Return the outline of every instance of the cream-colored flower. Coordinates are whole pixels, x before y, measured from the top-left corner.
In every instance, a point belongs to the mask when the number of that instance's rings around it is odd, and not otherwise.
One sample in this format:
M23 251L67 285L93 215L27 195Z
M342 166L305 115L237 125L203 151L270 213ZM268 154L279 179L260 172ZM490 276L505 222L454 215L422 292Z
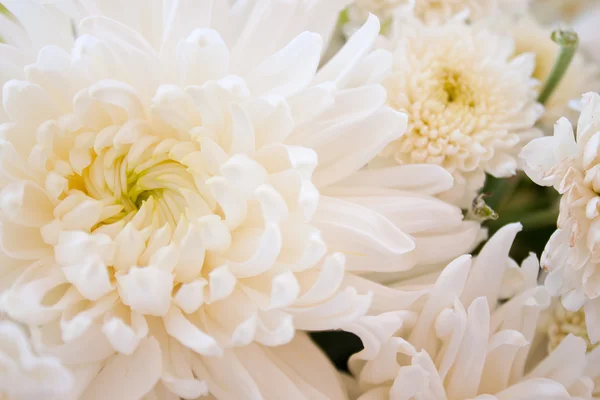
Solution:
M13 322L6 320L1 320L0 328L0 399L12 400L59 399L70 391L73 385L73 378L70 373L56 358L49 356L39 356L32 350L30 341L23 329Z
M591 399L595 378L599 375L593 357L599 357L600 351L586 356L585 342L580 338L569 336L550 354L543 354L540 360L536 347L536 325L543 310L550 305L550 297L545 288L535 284L539 265L534 255L528 258L518 270L521 275L521 286L512 299L505 303L498 302L503 290L502 285L508 269L516 269L508 257L509 248L520 226L515 223L502 229L488 242L473 262L468 255L461 257L449 264L439 276L433 288L428 289L420 306L396 313L396 324L389 327L399 329L374 357L369 357L366 350L355 356L350 365L364 391L359 400L522 400ZM409 287L404 284L398 287L410 295Z
M388 42L394 53L394 63L391 75L384 82L388 97L388 104L395 109L409 114L408 131L385 148L378 162L371 165L414 164L425 163L439 165L448 170L455 178L455 187L444 197L461 206L468 206L483 184L485 172L497 177L507 177L515 174L517 167L516 155L524 143L539 134L533 126L543 109L536 101L536 80L531 78L534 66L533 54L523 54L515 57L514 41L510 38L497 35L479 25L473 26L457 21L440 26L427 26L416 22L399 25L397 35Z
M552 294L562 296L562 304L567 310L575 312L584 306L587 328L592 343L600 342L600 210L600 184L598 172L600 171L600 95L592 92L583 96L582 105L583 109L578 121L576 136L572 126L566 118L559 120L555 126L553 136L536 139L526 146L521 153L525 171L531 179L539 185L552 186L562 195L557 230L552 236L547 244L541 259L543 267L549 271L545 283Z
M408 269L418 262L436 262L466 251L480 232L477 224L463 222L460 210L435 200L431 195L449 188L453 179L441 168L425 165L366 171L362 168L405 130L406 116L386 106L386 92L379 83L391 67L391 55L385 50L370 51L380 26L373 16L319 72L320 53L343 1L316 2L268 0L238 3L230 10L225 1L192 2L130 1L127 6L105 1L83 1L84 10L64 2L43 3L17 0L5 3L20 24L2 19L2 36L15 46L1 45L2 80L0 262L1 310L28 327L37 352L59 358L74 374L76 384L68 398L196 398L207 393L217 399L274 398L344 399L333 368L306 336L295 331L349 328L369 307L370 295L344 283L345 271L387 271ZM423 222L407 216L413 204L428 199L417 216L429 215Z
M571 121L576 121L577 115L569 106L569 102L579 99L582 94L600 87L600 74L597 66L587 61L582 54L577 53L561 81L546 103L544 113L541 119L542 123L552 126L561 116L567 116ZM560 46L551 40L552 30L543 27L531 18L522 18L515 25L512 31L516 44L516 50L517 54L526 53L534 53L536 61L533 75L541 84L546 81L560 52Z

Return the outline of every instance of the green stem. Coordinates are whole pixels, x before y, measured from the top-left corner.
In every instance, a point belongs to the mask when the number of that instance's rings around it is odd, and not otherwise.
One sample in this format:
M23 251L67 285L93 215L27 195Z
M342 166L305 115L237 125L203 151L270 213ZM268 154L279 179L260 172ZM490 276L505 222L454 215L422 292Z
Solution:
M519 183L521 176L520 174L509 178L495 178L491 181L492 177L487 177L490 183L484 190L484 192L489 192L490 196L486 201L490 207L500 214L502 210L507 204L509 199L511 198Z
M560 46L560 51L557 57L550 73L542 89L538 98L538 103L545 104L547 102L567 71L572 61L578 47L579 39L577 33L571 30L564 30L558 29L552 33L551 39Z

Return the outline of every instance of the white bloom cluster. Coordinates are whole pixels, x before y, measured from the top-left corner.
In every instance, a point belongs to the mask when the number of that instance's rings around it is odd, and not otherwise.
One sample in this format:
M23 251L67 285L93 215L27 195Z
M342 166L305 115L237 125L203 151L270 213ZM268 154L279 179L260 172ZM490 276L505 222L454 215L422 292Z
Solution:
M550 297L546 289L536 284L538 263L534 256L527 259L520 268L511 264L507 256L511 244L520 226L515 223L500 230L485 246L475 261L466 256L460 257L448 265L439 276L433 288L423 295L426 300L397 317L395 326L398 330L379 350L374 358L358 353L350 364L365 392L359 400L521 400L592 399L594 380L600 378L600 371L596 362L600 355L600 348L586 356L585 340L569 335L547 355L536 336L536 328L543 311L550 305ZM502 289L503 280L509 269L515 269L522 276L520 288L512 299L502 304L498 302Z
M332 399L343 397L333 369L304 334L296 332L347 328L369 309L371 292L344 282L347 271L397 271L448 260L472 248L480 236L479 224L464 221L460 210L430 196L451 188L452 179L443 169L424 166L361 171L389 142L404 133L407 116L386 106L386 93L380 84L391 67L389 52L371 49L381 27L373 16L326 65L319 69L320 56L343 1L320 3L268 0L227 5L227 1L189 2L165 1L146 10L141 0L127 8L101 0L81 2L6 1L11 17L2 19L2 74L0 230L0 311L28 328L36 352L56 358L73 373L75 383L67 397L87 399L123 399L213 396L220 399L273 398L282 391L292 397ZM300 354L307 360L306 366L281 367ZM436 223L424 224L431 212L438 215ZM321 381L307 378L315 374L331 378ZM305 372L315 363L320 371ZM414 203L422 209L412 216Z
M566 119L558 122L554 137L543 137L535 123L565 113L565 106L580 89L588 88L596 72L578 59L544 109L537 98L560 49L541 39L542 28L522 16L526 0L178 0L0 0L0 400L175 400L179 399L252 400L589 400L600 394L600 232L598 223L600 212L600 94L585 95L576 140ZM473 258L470 254L488 234L465 210L483 187L486 173L500 179L514 175L521 166L538 184L553 185L563 195L558 228L541 259L549 274L544 285L538 285L539 263L533 254L519 266L508 255L520 225L515 223L498 230ZM311 339L309 332L341 330L357 334L365 348L350 359L351 376L342 379L331 361ZM339 47L327 47L336 33L344 43ZM562 306L552 302L551 295L562 296Z
M384 82L390 106L409 115L407 133L386 147L378 161L378 165L424 163L440 165L453 174L456 182L453 191L445 197L463 207L468 206L483 185L486 173L499 177L507 177L515 174L518 166L517 155L522 145L542 133L533 127L544 108L536 102L538 82L531 77L535 61L532 54L523 54L515 57L515 44L510 38L497 35L481 26L466 25L463 21L454 21L440 26L425 25L417 22L402 24L388 44L394 55L394 65L391 74Z
M565 117L557 122L553 136L536 139L526 146L521 153L527 174L537 185L552 186L562 195L558 223L558 228L549 241L542 257L542 267L550 271L545 284L553 294L562 296L563 306L570 311L576 311L585 306L587 327L592 343L600 342L600 227L600 195L599 173L600 167L599 149L600 137L600 94L588 93L583 98L582 105L583 109L578 121L576 136L570 123Z

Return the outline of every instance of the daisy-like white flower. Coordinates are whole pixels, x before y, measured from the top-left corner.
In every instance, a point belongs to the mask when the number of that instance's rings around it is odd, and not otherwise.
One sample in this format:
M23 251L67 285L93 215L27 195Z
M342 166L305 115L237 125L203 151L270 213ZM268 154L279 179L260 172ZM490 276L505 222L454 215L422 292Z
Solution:
M569 103L580 98L582 94L600 87L600 74L596 65L587 61L582 54L577 53L559 84L545 104L545 111L540 121L545 124L551 126L562 116L567 116L574 122L577 117L577 113L569 107ZM560 51L560 46L551 39L552 30L545 28L533 19L529 17L519 19L512 30L516 45L516 53L534 53L536 59L533 77L543 84L548 78Z
M39 2L17 0L4 2L16 20L2 18L0 34L10 45L1 45L2 112L1 139L0 308L12 318L29 327L36 351L59 359L74 373L75 385L68 397L85 399L194 398L208 394L218 399L279 398L339 399L345 396L328 361L301 331L348 328L369 308L370 295L342 283L346 270L386 271L411 268L417 262L436 262L466 251L480 232L477 224L463 222L460 210L437 201L431 196L452 186L449 173L432 165L396 167L367 172L361 169L404 130L407 116L386 106L386 92L379 83L391 67L391 55L385 50L370 51L380 29L375 16L317 73L322 48L345 1L264 0L227 6L228 2L132 1L124 4L107 1ZM418 211L409 206L428 199ZM420 223L414 216L428 217Z
M539 265L534 255L525 260L521 268L515 267L508 257L509 248L520 226L515 223L502 229L489 241L474 262L469 256L463 256L450 263L439 276L433 288L428 289L421 306L397 315L396 333L373 358L360 353L350 363L364 392L359 400L524 400L591 399L598 367L591 363L600 353L596 352L586 356L586 347L583 339L568 335L550 354L539 353L536 347L536 326L543 310L550 305L550 297L545 288L535 284ZM508 288L502 286L508 270L521 275L521 286L512 299L502 305L498 300Z
M384 83L388 96L388 104L395 109L409 114L408 132L387 146L373 166L428 163L442 166L455 177L454 189L445 195L445 199L464 207L470 205L477 191L482 187L486 173L502 178L514 175L517 168L516 154L525 142L540 134L533 126L544 108L536 102L536 80L531 77L534 66L534 54L523 54L515 57L515 48L513 38L496 35L479 25L469 25L457 20L440 26L429 26L414 22L399 25L396 34L387 44L394 53L393 71Z
M70 391L73 385L73 378L68 370L56 358L49 356L39 356L32 350L30 341L23 329L13 322L6 320L1 320L0 327L0 399L18 399L60 399Z
M557 230L552 236L547 244L541 259L542 267L550 271L545 283L552 294L562 296L562 303L566 310L574 312L584 307L588 332L592 343L600 341L600 195L599 172L600 168L599 146L600 140L600 96L596 93L589 93L583 96L582 105L582 112L579 118L575 136L572 126L566 118L559 120L555 126L553 136L536 139L526 146L521 153L525 171L531 179L539 185L552 186L562 195Z

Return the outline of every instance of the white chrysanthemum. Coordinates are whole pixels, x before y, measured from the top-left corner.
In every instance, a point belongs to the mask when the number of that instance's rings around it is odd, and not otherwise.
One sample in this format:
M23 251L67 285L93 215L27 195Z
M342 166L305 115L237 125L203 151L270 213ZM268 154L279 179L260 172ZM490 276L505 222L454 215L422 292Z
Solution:
M285 393L288 398L335 399L344 397L326 360L308 339L294 331L346 328L367 309L370 297L342 284L345 269L382 271L408 269L418 262L438 262L468 250L479 233L477 224L462 221L461 211L429 196L451 186L451 177L440 168L425 165L361 171L362 167L401 133L407 117L385 106L386 91L378 84L390 69L391 55L383 50L369 51L380 29L374 17L317 73L322 44L345 1L325 2L269 0L237 3L230 11L226 1L129 3L83 1L90 16L74 24L54 7L21 0L5 3L21 26L3 18L0 35L18 47L0 45L2 91L0 227L2 310L31 329L36 351L57 357L75 373L76 385L71 398L138 398L151 391L149 398L173 397L192 398L208 393L218 399L275 398ZM409 207L424 199L429 201L418 211ZM83 11L68 7L69 16Z
M68 370L54 357L37 355L32 349L28 338L22 328L10 321L2 320L0 324L0 399L30 400L41 399L60 399L70 391L73 385L73 378Z
M500 230L485 246L476 260L472 262L469 256L460 257L446 267L437 280L434 287L428 290L423 304L419 307L396 313L398 332L379 351L375 357L365 357L366 353L356 355L351 365L364 392L359 400L524 400L591 399L597 368L592 362L600 353L587 356L585 342L580 338L569 336L551 353L544 355L538 361L539 352L535 351L536 325L541 313L550 303L550 298L545 288L537 286L535 282L539 267L534 255L527 259L519 271L523 277L521 290L508 302L502 304L497 301L502 293L502 281L508 268L515 269L508 257L509 248L520 226L515 223Z
M545 111L540 121L551 126L562 116L568 116L572 121L576 120L577 114L569 106L569 102L579 99L583 93L600 87L598 67L594 64L587 62L582 55L578 53L571 63L567 71L545 105ZM534 53L536 58L535 68L532 76L542 83L546 81L560 52L560 46L551 39L552 30L544 28L531 18L522 18L516 24L512 31L516 44L516 50L517 54L526 53Z
M533 126L543 109L536 101L536 81L530 77L534 67L534 58L531 53L514 57L514 41L510 38L496 35L480 26L472 26L456 21L440 26L427 26L417 23L399 25L398 35L389 42L394 52L394 63L392 73L384 82L388 95L388 104L395 109L407 112L409 116L408 130L402 137L388 145L381 155L381 165L427 163L443 166L455 177L455 186L446 198L462 206L470 205L475 193L483 184L485 172L497 177L507 177L515 174L517 167L516 155L524 143L539 133Z
M577 311L584 305L587 327L592 343L600 342L600 194L600 153L600 95L593 93L585 94L582 101L583 109L577 125L577 132L575 137L572 126L566 118L559 120L555 127L554 136L536 139L526 146L521 153L525 171L535 183L545 186L553 186L562 195L557 230L550 239L542 256L542 266L550 272L546 280L546 285L553 295L561 295L563 306L570 311Z

